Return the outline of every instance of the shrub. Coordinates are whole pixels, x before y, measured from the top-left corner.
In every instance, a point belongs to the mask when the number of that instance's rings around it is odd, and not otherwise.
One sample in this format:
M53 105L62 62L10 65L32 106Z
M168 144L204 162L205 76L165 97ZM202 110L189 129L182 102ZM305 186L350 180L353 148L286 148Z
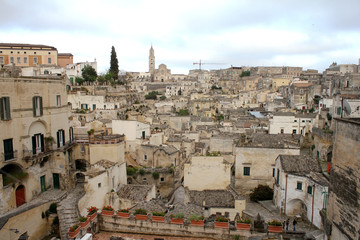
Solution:
M242 219L244 218L241 219L236 222L238 223L242 223L251 224L251 219L247 218Z
M135 214L146 215L147 215L147 211L144 209L138 208L140 209L136 209L135 212Z
M92 215L94 213L98 211L98 209L96 207L92 206L89 208L87 208L88 214L88 215Z
M254 189L253 189L251 194L250 195L250 200L255 202L259 201L268 200L272 200L273 196L273 191L269 186L265 185L257 185L259 186Z
M127 167L127 175L130 176L134 175L136 173L137 169L133 167Z
M145 174L145 170L144 169L140 169L139 172L140 175L144 175Z
M222 217L218 217L214 220L217 222L228 222L229 221L228 218L224 217L220 216Z
M202 216L195 215L197 214L192 214L192 216L191 214L189 218L190 220L191 221L195 221L204 220L204 216L200 215Z
M129 208L125 209L121 209L117 211L119 212L121 212L128 213L129 212Z
M102 210L111 211L115 210L109 205L106 206L104 206Z
M280 221L273 219L275 220L273 220L269 222L268 221L268 225L275 226L282 226L282 223Z
M86 217L81 216L81 217L78 218L79 222L86 222L88 218Z
M155 171L155 173L154 171L152 175L155 180L159 179L159 172Z
M153 212L153 214L152 212L153 216L165 216L165 213L163 212Z

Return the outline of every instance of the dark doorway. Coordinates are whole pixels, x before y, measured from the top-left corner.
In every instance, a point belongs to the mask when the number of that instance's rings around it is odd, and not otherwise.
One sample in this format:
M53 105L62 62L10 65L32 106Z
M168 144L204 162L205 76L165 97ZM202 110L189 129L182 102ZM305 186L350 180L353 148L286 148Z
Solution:
M59 174L55 173L53 173L53 181L54 189L60 189L60 178Z

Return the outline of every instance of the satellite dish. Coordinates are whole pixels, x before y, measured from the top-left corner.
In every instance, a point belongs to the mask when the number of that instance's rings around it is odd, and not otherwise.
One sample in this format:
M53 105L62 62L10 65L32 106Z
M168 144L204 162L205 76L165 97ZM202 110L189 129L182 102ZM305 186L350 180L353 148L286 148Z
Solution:
M351 113L351 108L349 103L345 98L343 101L343 108L347 115L350 115Z

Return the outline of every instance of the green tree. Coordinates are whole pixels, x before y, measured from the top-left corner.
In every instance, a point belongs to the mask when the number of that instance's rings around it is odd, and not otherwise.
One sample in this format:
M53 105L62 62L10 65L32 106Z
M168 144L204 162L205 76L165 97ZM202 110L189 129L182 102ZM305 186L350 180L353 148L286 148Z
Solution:
M160 94L156 91L153 91L151 92L146 95L145 94L145 99L151 99L156 100L157 99L157 95L158 95Z
M166 98L166 96L162 96L161 95L160 100L165 100Z
M269 186L265 185L258 185L257 187L253 189L251 194L250 195L250 200L253 201L257 202L258 201L268 200L272 200L273 196L273 191Z
M106 80L104 75L99 75L101 76L98 76L97 80L102 86L106 81L108 80Z
M113 78L116 80L118 79L119 69L118 61L116 53L114 46L112 46L111 55L110 66L109 73L111 73Z
M97 77L97 75L96 71L92 66L88 65L86 65L82 70L82 76L84 79L84 81L88 82L92 82L96 81Z
M84 83L84 79L81 77L77 77L74 79L76 80L74 81L80 85L82 85Z
M240 77L249 76L250 76L250 71L243 71L240 76Z
M187 109L180 109L178 113L179 116L186 116L190 115L189 110Z

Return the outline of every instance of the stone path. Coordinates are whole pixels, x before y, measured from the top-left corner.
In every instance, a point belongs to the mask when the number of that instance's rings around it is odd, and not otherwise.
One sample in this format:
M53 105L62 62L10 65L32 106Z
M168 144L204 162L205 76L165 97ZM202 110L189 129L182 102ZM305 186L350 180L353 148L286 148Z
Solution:
M67 234L70 227L75 224L78 223L79 212L77 208L77 205L79 200L85 193L83 186L83 184L78 184L74 189L72 192L70 192L68 196L58 204L57 210L59 219L60 229L60 235L62 239L68 239Z

